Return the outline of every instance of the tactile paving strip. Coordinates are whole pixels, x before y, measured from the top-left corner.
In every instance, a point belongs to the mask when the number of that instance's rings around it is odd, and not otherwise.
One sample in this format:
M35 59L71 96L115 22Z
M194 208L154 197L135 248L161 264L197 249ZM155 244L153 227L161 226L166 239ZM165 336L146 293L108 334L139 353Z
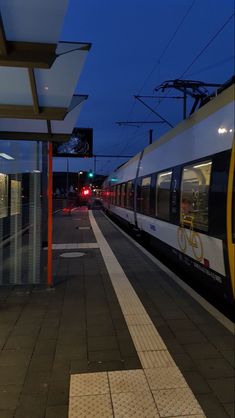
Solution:
M158 333L157 333L156 329L153 324L149 324L147 325L137 325L129 326L129 330L133 340L135 346L137 351L163 350L167 348L166 347L162 339Z
M109 390L108 377L106 372L102 372L98 373L87 373L81 374L71 375L70 386L70 396L80 396L89 395L108 394Z
M109 372L108 374L110 385L110 387L111 393L132 392L136 393L140 392L149 391L146 378L144 373L143 370L130 370L126 371L121 371Z
M160 389L167 389L187 387L187 384L179 369L175 366L171 367L168 367L152 369L145 369L145 374L149 383L151 390Z
M204 418L203 412L190 389L188 388L182 388L178 389L168 389L164 390L152 391L158 409L161 417L171 417L201 414Z
M138 352L142 367L145 369L150 368L167 367L175 365L175 364L172 358L169 353L165 350L160 350L162 351L144 351Z
M105 395L96 395L73 397L70 398L69 409L69 418L114 418L113 411L110 397L109 393Z
M128 313L125 317L126 321L128 326L135 325L144 325L151 324L151 321L148 315L144 314L140 314L132 315L134 314L128 315Z
M129 392L131 393L126 393L112 394L112 398L114 413L115 418L160 418L155 405L152 395L149 393L143 392L145 393L133 393Z

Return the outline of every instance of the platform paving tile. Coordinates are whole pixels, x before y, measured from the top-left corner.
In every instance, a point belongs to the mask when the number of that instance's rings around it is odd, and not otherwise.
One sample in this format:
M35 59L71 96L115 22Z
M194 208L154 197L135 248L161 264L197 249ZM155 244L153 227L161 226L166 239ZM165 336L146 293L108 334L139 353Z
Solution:
M113 410L111 402L111 399L109 394L98 395L94 395L74 397L70 397L69 414L69 418L75 418L79 416L79 418L113 418Z
M68 405L57 405L55 406L50 406L46 408L46 411L45 418L68 418Z
M88 354L88 360L91 362L97 361L98 362L109 361L113 361L117 360L122 361L122 359L121 354L119 350L107 350L103 351L89 351Z
M160 418L153 399L152 395L148 392L140 393L126 392L128 393L124 393L112 394L112 398L114 417L117 418L125 418L129 417L142 418Z
M184 348L191 358L200 360L201 359L205 359L222 358L222 353L215 347L209 342L204 342L204 343L184 344Z
M1 418L14 418L15 410L11 409L9 409L5 410L1 409L1 405L0 407L0 414Z
M199 371L197 366L195 363L186 353L183 355L177 353L173 353L172 355L173 359L178 367L184 375L184 372L191 371Z
M101 350L102 351L118 350L119 347L118 346L117 338L114 336L106 336L104 337L88 337L88 352L97 351Z
M235 367L235 349L233 350L221 350L221 354L230 364L234 369Z
M187 384L181 373L178 368L174 365L173 366L153 368L154 369L145 369L145 375L152 391L153 390L179 388L187 387Z
M197 398L199 402L202 407L207 418L228 418L228 415L223 404L220 403L218 399L214 394L210 393L207 394L199 394L198 393Z
M221 402L224 403L233 403L235 407L235 387L234 376L230 378L209 379L207 381L208 384Z
M27 368L23 365L19 366L15 365L17 366L0 366L0 386L3 385L22 385L24 381L27 372Z
M41 394L33 394L35 395L29 394L22 394L19 401L14 417L15 418L44 418L45 414L46 402L47 399L45 394L39 393Z
M69 376L68 374L63 376L63 379L57 380L53 379L50 381L48 394L47 403L48 406L60 405L64 405L68 403L69 383Z
M223 404L224 408L225 409L227 413L230 418L235 418L235 406L234 402L232 403L225 403Z
M24 364L26 368L31 359L33 351L32 350L24 349L16 350L18 349L10 350L6 350L4 349L0 351L0 367L3 366L17 366L22 367Z
M210 340L213 345L219 350L221 351L226 350L235 350L235 340L233 335L229 335L223 336L221 339L221 336L216 336L216 335L212 337L211 336Z
M177 339L182 345L186 344L201 343L199 344L204 343L208 341L206 337L199 331L189 330L182 330L178 331L174 331L174 333Z
M32 371L32 372L27 373L22 390L22 393L28 395L35 395L43 393L47 393L51 377L51 373L49 372L36 372Z
M202 375L209 379L212 378L218 378L233 377L234 379L234 370L232 367L226 360L222 359L205 359L201 360L194 360L197 365Z
M204 416L203 412L201 408L189 388L184 387L184 388L167 389L161 390L156 390L152 391L159 413L161 417L177 416L194 415L198 414Z
M22 385L1 385L0 388L0 410L3 409L15 409L17 405L20 395L22 389ZM1 414L0 412L0 416L1 418Z
M151 369L162 367L169 367L174 365L174 362L172 358L167 350L161 350L157 351L144 351L138 352L142 367L146 369L152 368Z
M184 371L184 376L189 386L195 395L200 394L206 393L210 393L211 391L211 389L209 385L208 384L207 380L203 378L201 374L195 371Z

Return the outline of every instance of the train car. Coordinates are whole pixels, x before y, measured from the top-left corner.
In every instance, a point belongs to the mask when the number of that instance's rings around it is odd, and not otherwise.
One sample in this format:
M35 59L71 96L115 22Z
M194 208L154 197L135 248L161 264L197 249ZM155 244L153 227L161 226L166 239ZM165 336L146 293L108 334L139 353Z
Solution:
M235 159L235 140L234 125L235 105L234 96L235 88L234 78L222 88L199 109L162 137L147 147L110 175L103 184L103 203L105 210L114 215L144 236L150 238L162 253L182 267L196 280L200 280L205 287L234 303L235 287L235 177L234 173Z

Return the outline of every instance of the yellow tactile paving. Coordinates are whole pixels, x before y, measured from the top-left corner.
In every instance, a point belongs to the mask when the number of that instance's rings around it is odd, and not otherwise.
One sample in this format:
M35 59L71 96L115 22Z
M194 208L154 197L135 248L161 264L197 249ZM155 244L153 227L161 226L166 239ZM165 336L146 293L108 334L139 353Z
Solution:
M98 373L89 373L91 374L86 373L77 375L72 375L70 383L70 396L78 396L93 395L108 394L109 392L108 378L107 373L103 372Z
M205 416L194 395L191 390L187 387L183 388L175 389L168 389L162 390L152 391L159 413L161 417L178 417L180 416L200 414L204 417Z
M179 370L176 366L171 366L173 367L162 367L150 369L145 369L145 374L149 384L151 390L165 389L169 389L187 387L187 384L184 378Z
M138 352L141 364L144 369L150 368L167 367L172 366L175 364L172 358L167 350L159 350L157 351L144 351Z
M135 393L149 391L145 374L144 374L143 370L130 370L126 371L121 371L109 372L108 374L110 385L110 389L111 393L122 393L133 392Z
M104 395L95 395L75 397L70 397L69 408L69 418L113 418L113 412L110 395L106 394Z
M112 394L112 398L114 413L115 418L160 418L159 414L158 414L154 400L151 394L146 392L142 393L136 393L130 392L128 393Z

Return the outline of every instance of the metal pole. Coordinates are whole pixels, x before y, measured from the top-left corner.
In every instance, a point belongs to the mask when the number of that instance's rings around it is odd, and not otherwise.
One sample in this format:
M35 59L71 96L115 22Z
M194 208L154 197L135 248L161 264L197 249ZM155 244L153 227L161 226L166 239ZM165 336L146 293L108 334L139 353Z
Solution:
M67 167L66 182L66 206L68 209L68 196L69 180L69 160L67 157Z
M96 155L94 155L94 176L96 172Z
M50 142L48 146L48 258L47 279L47 284L48 286L52 286L53 282L52 281L52 190L53 186L52 181L53 181L52 164L52 143Z
M183 103L183 118L186 119L187 115L187 100L186 89L184 86L184 90Z

